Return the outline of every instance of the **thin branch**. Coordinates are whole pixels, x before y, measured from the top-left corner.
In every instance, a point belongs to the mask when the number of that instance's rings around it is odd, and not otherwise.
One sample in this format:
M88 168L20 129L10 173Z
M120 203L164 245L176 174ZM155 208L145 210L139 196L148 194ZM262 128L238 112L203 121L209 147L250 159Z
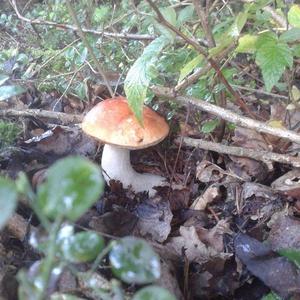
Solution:
M18 18L25 22L32 24L39 25L43 25L57 27L64 30L70 30L75 32L79 31L77 30L79 29L72 25L66 24L62 24L50 21L37 19L30 19L23 16L20 12L17 6L16 1L17 0L9 0ZM100 31L91 29L83 28L82 27L82 31L85 33L90 33L96 35L104 36L107 37L116 38L139 40L152 40L156 38L157 37L153 35L143 34L139 34L121 33L117 33L105 31Z
M74 10L70 2L70 0L66 0L67 7L72 18L78 30L78 34L79 34L88 51L91 56L98 71L102 77L105 84L112 98L113 96L114 98L114 94L112 89L110 85L102 68L102 67L94 53L94 52L89 42L86 37L84 32L82 31L81 26Z
M233 146L228 146L223 144L211 142L200 139L195 139L186 137L182 140L184 144L189 146L196 147L206 150L234 156L245 157L264 162L276 162L291 165L295 167L300 167L300 157L293 157L288 155L280 154L272 152L265 151L239 147ZM177 143L179 143L180 139L177 139Z
M83 116L81 115L77 115L51 111L36 109L14 110L16 109L4 109L0 110L0 117L15 117L20 118L25 117L42 118L54 120L58 124L68 125L69 124L77 124L82 122Z
M258 132L269 134L282 138L284 138L296 143L300 144L300 135L292 131L284 129L272 127L262 122L254 120L250 118L239 115L231 111L226 109L204 101L196 98L183 96L177 96L172 89L159 86L152 86L151 89L157 96L167 97L177 101L185 105L191 104L196 106L203 111L205 111L223 119L236 125L247 128L252 129Z
M226 87L229 92L234 96L235 100L235 101L241 108L244 112L251 116L256 117L250 110L249 108L239 94L239 93L234 90L228 82L226 78L224 76L216 61L208 55L207 51L202 48L197 42L197 41L187 36L166 20L152 0L146 0L156 13L157 15L158 21L163 25L171 30L179 36L184 40L190 45L194 47L199 53L205 56L210 64L215 70L217 75L220 79L220 80Z

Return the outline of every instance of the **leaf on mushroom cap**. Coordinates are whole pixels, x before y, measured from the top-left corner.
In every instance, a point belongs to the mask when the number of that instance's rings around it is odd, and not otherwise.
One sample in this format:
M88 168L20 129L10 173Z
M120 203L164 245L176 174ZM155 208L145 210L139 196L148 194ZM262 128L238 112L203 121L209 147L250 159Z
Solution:
M143 111L143 125L140 124L129 107L126 98L122 97L116 97L118 98L108 99L101 102L91 109L84 118L82 125L82 128L84 132L106 143L130 149L142 149L156 144L163 140L167 135L169 131L169 127L164 118L148 107L144 106Z

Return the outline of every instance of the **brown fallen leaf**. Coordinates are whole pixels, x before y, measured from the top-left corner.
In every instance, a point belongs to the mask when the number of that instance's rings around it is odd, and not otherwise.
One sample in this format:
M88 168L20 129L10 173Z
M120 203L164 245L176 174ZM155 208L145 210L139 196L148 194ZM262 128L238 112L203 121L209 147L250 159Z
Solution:
M134 214L138 217L138 220L135 228L135 232L137 232L144 237L148 236L153 240L160 242L164 242L167 238L171 230L171 223L173 216L170 207L169 201L160 200L160 196L155 198L152 198L139 204L135 210Z
M269 246L244 234L239 234L234 241L234 247L236 255L246 266L251 273L262 281L271 289L277 293L277 294L285 299L289 299L291 297L300 295L300 272L297 266L293 263L289 261L284 257L280 256L273 252Z
M189 262L196 262L200 264L203 264L211 260L218 258L226 259L230 257L232 254L217 251L213 248L207 245L200 240L195 227L193 226L188 227L182 226L179 228L180 236L171 238L170 241L166 246L171 252L175 252L180 258L184 252Z
M272 219L268 223L268 225L271 229L267 240L272 250L277 251L283 249L291 248L295 249L300 250L300 220L294 217L286 215L284 211L273 215Z
M211 185L204 191L204 193L195 199L190 207L191 209L198 210L205 210L208 204L221 197L219 196L221 195L219 187Z
M298 169L293 169L282 176L273 181L271 185L273 189L274 189L286 195L296 199L300 199L300 170Z

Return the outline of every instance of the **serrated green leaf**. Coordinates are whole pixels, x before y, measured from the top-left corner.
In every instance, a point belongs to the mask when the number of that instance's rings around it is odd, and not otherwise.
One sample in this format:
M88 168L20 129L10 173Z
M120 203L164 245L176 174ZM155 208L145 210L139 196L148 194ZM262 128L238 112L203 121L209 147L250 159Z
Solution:
M201 63L203 59L203 55L199 55L197 56L186 64L181 70L180 72L180 76L178 82L180 82L190 73Z
M100 169L99 167L86 159L81 157L69 157L58 161L47 170L47 181L38 186L37 195L38 195L37 204L41 212L50 219L54 219L60 216L64 217L72 221L76 220L92 206L96 202L103 191L104 187L104 184Z
M138 58L130 69L126 77L125 81L124 88L128 101L130 107L134 113L137 119L142 123L142 110L144 101L146 97L147 92L150 82L154 77L156 72L153 72L153 67L155 67L155 63L157 62L159 53L163 50L163 48L171 42L169 39L164 36L161 36L150 43L144 50L143 54Z
M9 78L9 76L2 74L0 74L0 85L4 84Z
M0 212L1 210L0 219L0 230L2 229L15 210L17 202L17 190L15 186L14 182L9 179L1 177L0 178Z
M161 273L160 268L160 261L158 256L151 247L143 240L139 238L131 237L126 237L119 240L113 247L109 255L110 264L111 264L113 273L122 280L127 283L131 283L144 284L153 282L159 278Z
M152 285L152 286L145 287L141 289L133 296L132 300L176 300L176 298L167 290L166 289L159 286Z
M2 101L14 96L16 96L25 92L25 89L23 87L16 85L3 85L5 86L0 86L0 101Z
M288 13L288 18L289 24L295 27L296 27L300 28L300 6L295 4L296 5L292 5Z
M278 82L284 72L286 67L292 67L293 61L292 51L291 50L286 43L279 41L274 35L267 33L269 34L264 34L259 37L257 42L258 48L256 54L256 61L261 69L265 85L267 91L271 91L272 87Z
M248 34L245 35L239 38L238 46L235 51L238 53L253 53L257 50L256 49L257 36Z
M280 36L279 40L285 42L294 42L298 40L300 40L300 28L292 28L286 31Z
M194 9L193 5L189 5L179 11L178 16L177 22L177 26L180 26L186 22L191 20L192 17L194 13Z

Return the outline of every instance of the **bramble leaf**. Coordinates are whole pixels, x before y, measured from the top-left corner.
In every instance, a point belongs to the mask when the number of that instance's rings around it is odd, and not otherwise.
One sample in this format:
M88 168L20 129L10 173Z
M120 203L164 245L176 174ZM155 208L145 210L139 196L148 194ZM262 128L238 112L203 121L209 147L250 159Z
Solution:
M170 39L166 38L165 36L161 36L150 43L144 50L143 54L138 58L130 69L126 77L124 89L129 103L129 105L138 120L142 123L142 111L143 105L150 82L154 78L156 73L151 70L155 67L155 63L157 62L159 53L163 50L164 47L170 43Z
M275 34L270 33L266 33L261 35L257 40L257 44L256 61L261 69L266 89L269 92L272 88L279 80L284 72L286 67L292 67L293 61L292 51L287 44L278 40Z

